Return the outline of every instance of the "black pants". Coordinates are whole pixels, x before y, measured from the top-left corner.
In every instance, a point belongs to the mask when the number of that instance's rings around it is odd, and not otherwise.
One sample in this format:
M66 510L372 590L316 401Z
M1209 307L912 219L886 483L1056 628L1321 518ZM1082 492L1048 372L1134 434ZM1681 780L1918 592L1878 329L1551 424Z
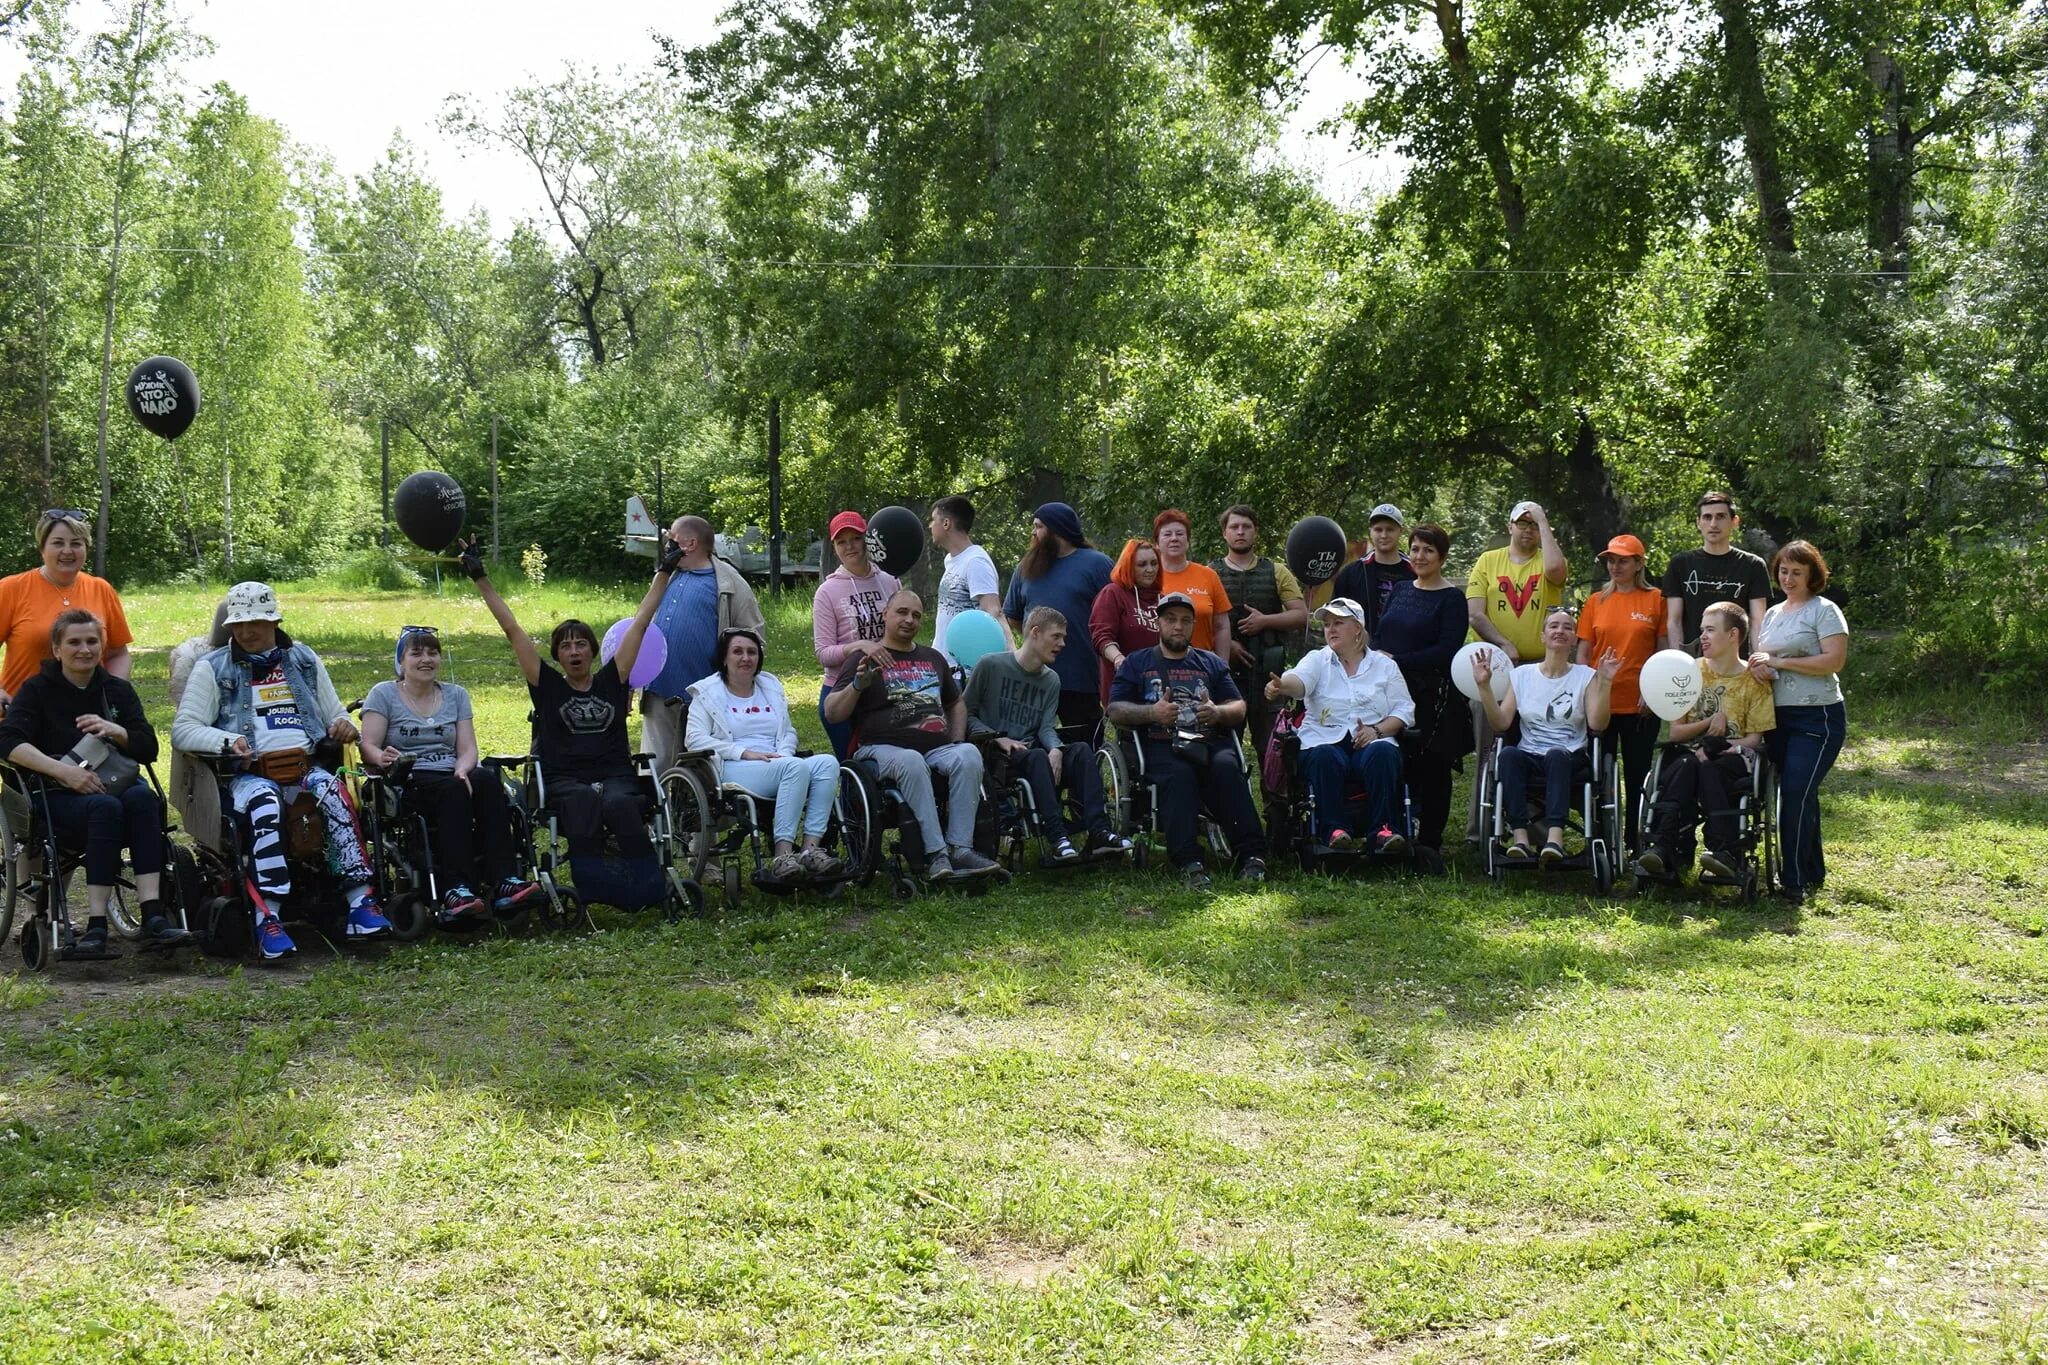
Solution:
M1232 675L1247 704L1245 731L1252 744L1252 762L1255 770L1262 771L1271 735L1281 709L1279 704L1266 701L1264 694L1265 675L1237 674Z
M1631 714L1613 714L1605 734L1607 742L1615 747L1620 764L1620 777L1625 820L1625 845L1632 853L1640 848L1638 823L1640 799L1656 754L1662 723L1654 713L1644 710Z
M586 856L604 852L607 833L614 839L620 855L632 857L649 855L654 851L645 826L646 798L641 780L637 776L608 779L596 784L565 780L547 781L547 801L572 856Z
M48 815L61 846L82 847L88 886L117 886L123 847L129 848L136 874L161 873L164 859L163 812L154 790L139 779L117 796L106 793L82 794L51 784L47 794Z
M1033 799L1041 815L1045 837L1054 843L1070 834L1060 799L1062 790L1074 797L1080 808L1082 821L1088 832L1103 837L1110 832L1096 752L1091 745L1076 742L1061 747L1061 772L1057 784L1052 777L1048 751L1035 745L1023 751L1006 754L1007 768L1012 777L1021 777L1029 784Z
M1073 691L1064 689L1060 695L1057 712L1058 723L1061 728L1087 726L1092 734L1099 735L1104 703L1096 690Z
M1734 858L1739 846L1740 824L1736 807L1740 794L1751 781L1749 768L1738 752L1731 749L1712 759L1704 759L1689 747L1669 746L1663 755L1659 795L1650 842L1670 855L1689 854L1693 827L1704 818L1706 848L1725 859Z
M432 833L435 876L444 891L460 884L488 891L514 875L517 863L503 782L493 768L480 767L472 771L467 782L457 779L452 772L415 775L410 784L410 799L427 820Z
M1199 813L1205 809L1222 827L1234 856L1239 860L1266 855L1266 838L1246 780L1238 745L1228 738L1208 745L1208 762L1190 762L1170 744L1141 737L1147 777L1156 803L1170 861L1178 868L1200 860Z
M1416 841L1420 846L1440 850L1451 804L1454 779L1453 761L1426 749L1404 751L1406 780L1415 805Z

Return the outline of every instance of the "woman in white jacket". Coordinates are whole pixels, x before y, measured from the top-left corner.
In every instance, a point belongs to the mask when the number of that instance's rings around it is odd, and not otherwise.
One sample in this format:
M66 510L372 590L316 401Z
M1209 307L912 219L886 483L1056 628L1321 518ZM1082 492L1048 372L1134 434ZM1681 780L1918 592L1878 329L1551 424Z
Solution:
M774 852L767 875L784 883L835 876L844 864L821 846L839 786L839 763L830 752L798 758L798 742L781 680L760 670L765 650L760 636L747 628L731 628L720 634L713 654L718 672L691 684L686 735L687 749L712 753L717 780L738 785L757 796L773 799ZM796 844L799 823L803 828L801 849Z

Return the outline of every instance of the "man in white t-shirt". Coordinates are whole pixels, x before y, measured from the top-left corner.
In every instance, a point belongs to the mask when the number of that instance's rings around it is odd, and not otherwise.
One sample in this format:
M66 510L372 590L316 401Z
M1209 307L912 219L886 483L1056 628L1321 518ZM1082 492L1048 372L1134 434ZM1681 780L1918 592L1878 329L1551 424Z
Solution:
M945 563L938 590L933 644L952 663L958 663L947 644L948 630L953 619L966 611L981 610L993 618L1002 632L1006 649L1016 645L1003 618L999 579L993 562L986 550L970 538L976 511L968 498L958 494L944 497L933 504L928 524L932 544L945 552Z

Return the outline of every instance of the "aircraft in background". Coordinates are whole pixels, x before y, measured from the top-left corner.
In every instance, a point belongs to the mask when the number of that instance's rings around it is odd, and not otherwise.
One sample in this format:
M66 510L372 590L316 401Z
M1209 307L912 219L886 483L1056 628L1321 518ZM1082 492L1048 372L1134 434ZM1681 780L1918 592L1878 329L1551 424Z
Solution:
M764 535L759 527L746 527L738 537L721 534L716 537L715 552L752 581L765 582L769 575L769 559ZM634 495L627 498L623 546L628 554L654 558L666 528L655 524L640 496ZM821 540L814 539L802 560L791 557L786 547L782 571L784 579L815 578L820 574L824 548Z

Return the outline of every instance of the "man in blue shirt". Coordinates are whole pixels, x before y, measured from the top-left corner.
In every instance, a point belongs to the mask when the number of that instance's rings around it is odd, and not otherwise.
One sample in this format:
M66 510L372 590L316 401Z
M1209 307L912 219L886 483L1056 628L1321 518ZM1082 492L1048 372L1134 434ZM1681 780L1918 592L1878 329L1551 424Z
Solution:
M713 651L720 632L737 626L763 633L764 618L751 588L735 566L714 557L715 537L711 524L699 516L683 515L670 526L667 539L681 549L681 559L651 625L663 635L667 648L667 663L642 693L643 747L653 756L656 774L667 771L681 751L687 716L688 686L714 673Z

